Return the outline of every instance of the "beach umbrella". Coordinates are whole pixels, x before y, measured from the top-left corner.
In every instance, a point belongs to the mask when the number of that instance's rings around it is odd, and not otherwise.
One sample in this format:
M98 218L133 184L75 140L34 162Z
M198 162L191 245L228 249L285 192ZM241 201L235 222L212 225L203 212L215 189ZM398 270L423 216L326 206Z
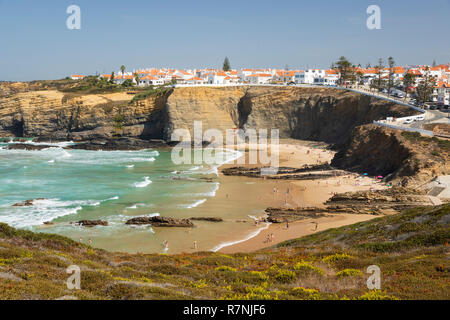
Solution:
M377 178L382 179L383 177L384 176L379 176L381 175L377 176Z
M362 174L365 176L366 176L369 174L367 173Z

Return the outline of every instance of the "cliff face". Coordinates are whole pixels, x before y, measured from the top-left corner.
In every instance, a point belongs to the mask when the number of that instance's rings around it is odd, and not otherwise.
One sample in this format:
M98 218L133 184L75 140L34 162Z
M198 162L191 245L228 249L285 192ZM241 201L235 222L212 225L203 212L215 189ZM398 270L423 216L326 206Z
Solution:
M188 129L192 137L192 128L195 121L201 121L203 130L213 129L217 129L223 132L227 129L238 127L239 119L239 104L246 91L243 87L226 87L224 88L205 87L201 88L183 88L177 89L168 97L166 107L166 123L163 132L163 138L169 140L174 129Z
M214 88L210 87L178 88L165 93L150 96L143 100L130 103L132 96L124 93L78 95L70 93L66 94L56 90L34 90L29 87L23 88L12 84L0 90L0 136L42 137L81 140L96 138L109 138L116 134L133 137L169 139L175 128L192 130L194 120L202 120L203 130L214 128L222 131L238 127L248 129L279 129L281 138L293 138L324 141L333 143L345 141L355 126L390 116L405 116L414 113L409 108L389 102L335 89L327 88L267 87L234 87Z
M411 109L392 103L349 92L328 88L304 88L286 87L284 88L251 88L243 100L241 123L245 128L279 128L281 138L292 138L323 141L333 143L338 143L346 140L355 126L370 123L376 120L391 116L397 117L412 114Z
M391 181L403 186L420 187L436 176L450 174L449 150L448 145L445 141L423 137L418 134L410 133L369 124L356 127L342 150L336 154L331 164L336 167L361 172L366 172L370 175L376 176L380 175Z
M131 96L124 93L116 93L100 95L87 95L65 94L55 90L44 91L37 91L21 92L0 98L0 136L41 137L64 139L68 138L78 140L97 138L108 138L115 134L121 134L134 137L152 135L154 130L161 130L156 125L152 128L148 128L146 124L165 107L165 96L155 96L130 104Z

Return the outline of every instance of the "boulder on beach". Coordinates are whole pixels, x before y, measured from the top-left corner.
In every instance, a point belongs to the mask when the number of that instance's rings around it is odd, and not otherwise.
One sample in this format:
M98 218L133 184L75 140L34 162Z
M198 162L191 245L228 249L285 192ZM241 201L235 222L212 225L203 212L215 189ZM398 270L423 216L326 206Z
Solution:
M144 216L140 217L137 217L130 219L125 223L128 225L144 225L149 224L155 227L192 227L195 225L188 219L179 219L167 217L155 216L150 217L148 216Z
M16 207L32 206L34 205L34 201L41 200L47 200L44 198L37 198L35 199L30 199L20 202L16 203L11 206Z
M75 223L78 225L88 227L92 227L100 225L101 226L108 226L108 222L107 221L99 220L81 220Z
M190 220L204 221L213 222L223 222L223 219L218 217L191 217Z
M65 149L72 149L95 150L93 151L101 150L105 151L126 150L137 150L159 148L167 147L167 144L162 140L153 139L149 140L144 140L135 138L127 137L123 137L121 138L105 140L96 140L94 139L89 141L67 146L66 145Z
M12 143L14 144L9 144L9 145L5 147L5 149L10 150L20 150L37 151L54 147L55 146L49 145L37 145L26 143Z

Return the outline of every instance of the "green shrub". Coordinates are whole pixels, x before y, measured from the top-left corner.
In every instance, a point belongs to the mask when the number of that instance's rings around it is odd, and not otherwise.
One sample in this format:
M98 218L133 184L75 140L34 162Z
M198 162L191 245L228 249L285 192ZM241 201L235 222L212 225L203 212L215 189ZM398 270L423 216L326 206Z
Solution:
M312 300L318 300L320 299L320 295L318 290L314 289L309 289L302 287L296 287L292 289L291 288L290 294L301 299Z
M340 278L354 276L358 276L362 275L362 272L360 270L354 269L344 269L336 274L336 276Z
M334 263L340 261L349 259L353 258L353 257L345 253L339 254L340 253L332 255L323 258L323 262L330 263Z
M156 87L150 86L147 90L134 96L130 103L131 104L140 100L143 100L149 97L163 95L167 93L172 92L173 88L161 87Z
M399 300L396 297L387 295L378 290L374 290L367 292L356 299L359 300Z
M232 267L226 266L220 266L214 269L217 271L225 271L236 272L237 270L237 269Z
M309 262L303 260L299 262L294 266L294 269L300 273L307 274L312 274L310 273L321 275L323 275L323 271L319 268L314 266Z
M275 279L279 282L284 283L289 283L295 280L296 278L296 273L288 270L281 270L275 275Z

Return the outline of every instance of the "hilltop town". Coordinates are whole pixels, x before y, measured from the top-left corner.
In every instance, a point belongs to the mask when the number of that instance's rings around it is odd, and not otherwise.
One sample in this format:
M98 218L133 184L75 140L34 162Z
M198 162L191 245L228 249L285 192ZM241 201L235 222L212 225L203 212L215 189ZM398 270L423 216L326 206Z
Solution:
M265 68L258 69L252 68L231 69L226 66L222 69L210 68L188 69L157 68L153 67L127 71L123 65L121 70L107 74L101 74L96 77L119 85L144 87L155 86L174 85L181 86L212 85L219 86L247 84L252 85L299 85L340 86L351 87L382 92L394 97L405 98L409 94L415 97L421 102L433 102L438 106L448 106L450 99L450 63L431 66L426 65L385 67L381 64L374 66L367 65L366 67L346 65L347 61L340 65L341 60L329 69L297 69L293 70ZM85 79L85 75L71 75L70 79L77 80ZM418 94L420 89L423 94Z

